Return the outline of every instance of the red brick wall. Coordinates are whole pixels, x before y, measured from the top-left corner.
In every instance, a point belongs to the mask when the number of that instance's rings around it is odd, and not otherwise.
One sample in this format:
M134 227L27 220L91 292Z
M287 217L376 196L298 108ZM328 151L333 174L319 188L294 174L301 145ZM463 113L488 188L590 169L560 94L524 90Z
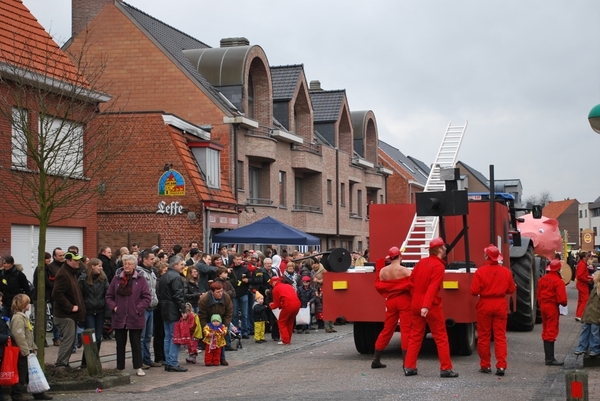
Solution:
M106 236L105 232L136 233L150 233L160 235L161 244L166 250L177 244L187 245L192 240L197 240L201 245L203 240L203 206L167 129L160 113L144 114L125 114L119 117L121 122L116 128L116 141L122 132L132 132L129 150L120 156L107 173L110 177L114 176L121 177L108 185L106 191L98 200L98 229ZM185 181L185 196L158 196L158 182L164 172L163 168L165 164L173 164L172 168L181 174ZM156 213L158 205L162 200L168 205L175 200L185 207L184 213L173 216ZM195 219L189 221L187 211L195 212ZM99 244L98 247L111 244ZM127 246L126 242L118 246Z

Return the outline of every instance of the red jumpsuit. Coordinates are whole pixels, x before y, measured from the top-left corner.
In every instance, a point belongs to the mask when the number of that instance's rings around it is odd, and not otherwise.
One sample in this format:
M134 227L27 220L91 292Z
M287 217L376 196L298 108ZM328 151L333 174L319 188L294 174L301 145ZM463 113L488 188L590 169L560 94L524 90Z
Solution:
M301 306L300 301L293 286L285 283L280 282L274 286L272 292L273 301L270 305L271 309L280 308L281 310L278 321L278 325L280 332L281 341L285 344L290 344L294 326L295 320Z
M590 288L589 287L589 272L587 267L587 263L582 259L577 265L576 270L576 287L578 291L578 297L576 313L576 317L581 318L582 316L589 297Z
M559 305L567 306L567 296L564 283L558 272L550 272L539 279L538 284L537 300L542 314L542 337L543 341L554 342L558 336L559 328Z
M507 304L506 295L514 293L516 286L511 273L509 269L493 261L488 259L485 265L478 268L474 275L470 290L471 294L480 297L477 307L477 324L478 342L477 347L480 358L480 368L491 368L491 351L490 346L491 336L493 330L495 355L497 360L496 368L507 369L507 346L506 337L507 315Z
M408 343L411 327L411 297L410 292L413 286L410 276L404 278L382 281L377 273L375 286L377 291L386 299L386 312L384 324L384 328L379 335L375 344L375 350L385 350L394 333L399 319L400 321L401 343L401 350L406 351L408 347Z
M416 369L417 359L425 333L426 325L428 325L436 344L442 370L452 370L452 365L444 316L439 291L444 275L445 269L443 260L437 256L433 255L420 260L414 268L411 276L414 286L411 305L412 319L412 327L404 367L411 369ZM421 316L421 308L429 308L426 318Z

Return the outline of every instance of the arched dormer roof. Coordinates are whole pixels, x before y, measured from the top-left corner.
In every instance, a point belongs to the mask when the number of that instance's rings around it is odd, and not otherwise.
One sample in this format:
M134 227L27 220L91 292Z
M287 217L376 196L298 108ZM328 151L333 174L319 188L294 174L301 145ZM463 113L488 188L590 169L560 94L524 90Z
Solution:
M376 121L374 113L368 109L363 111L352 111L351 116L353 129L354 145L354 151L369 162L376 163L377 159L378 134Z
M215 87L245 85L245 78L246 64L248 60L248 56L254 46L236 46L234 47L227 47L200 49L183 50L184 55L202 76L210 82Z

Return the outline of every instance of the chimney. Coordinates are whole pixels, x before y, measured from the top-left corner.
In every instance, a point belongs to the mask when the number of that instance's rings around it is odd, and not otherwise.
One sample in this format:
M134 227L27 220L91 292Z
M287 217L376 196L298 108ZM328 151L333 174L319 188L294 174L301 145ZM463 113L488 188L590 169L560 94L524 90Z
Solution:
M235 38L225 38L221 39L220 44L220 48L230 47L245 46L249 46L250 44L249 40L246 38L242 37L239 37Z
M312 80L311 82L310 80L309 89L311 91L323 91L322 87L321 89L321 84L319 80Z
M86 28L90 21L97 16L104 7L109 4L114 4L115 0L72 0L72 32L71 37L74 37Z

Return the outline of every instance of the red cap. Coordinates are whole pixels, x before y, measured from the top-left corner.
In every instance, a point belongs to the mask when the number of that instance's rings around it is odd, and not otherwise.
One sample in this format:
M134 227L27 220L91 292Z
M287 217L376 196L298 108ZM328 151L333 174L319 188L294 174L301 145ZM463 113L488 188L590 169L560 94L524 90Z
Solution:
M386 257L386 260L390 260L402 254L399 248L395 246L389 249L388 254Z
M485 254L487 255L489 259L495 262L499 262L503 261L503 257L500 253L498 248L495 245L491 244L484 249Z
M281 277L277 276L270 278L270 283L272 284L276 282L281 282Z
M434 247L444 246L445 244L444 240L441 237L437 237L432 240L429 245L429 249L436 248Z
M558 271L561 269L562 265L561 261L556 259L555 259L550 262L550 264L546 267L546 271Z
M308 276L303 276L302 279L303 283L304 281L309 282L311 281L311 278Z

